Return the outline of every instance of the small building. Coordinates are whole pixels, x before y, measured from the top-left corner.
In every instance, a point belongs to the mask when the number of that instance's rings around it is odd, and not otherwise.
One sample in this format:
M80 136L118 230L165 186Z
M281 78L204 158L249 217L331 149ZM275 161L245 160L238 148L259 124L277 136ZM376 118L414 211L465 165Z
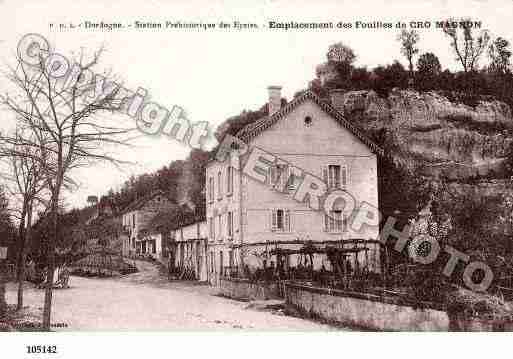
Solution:
M170 247L169 251L175 275L180 279L192 279L202 281L208 281L207 244L207 225L204 216L197 216L192 218L192 221L188 221L173 229L170 234ZM193 222L188 224L187 222Z
M165 195L164 191L156 191L149 195L135 201L122 211L122 218L123 232L125 236L123 247L123 254L127 256L130 255L145 255L157 257L159 253L162 254L162 236L152 232L150 224L152 220L160 211L171 208L176 205Z
M138 253L136 247L136 253L143 256L154 259L164 264L167 256L165 250L165 234L155 229L151 230L141 230L138 235L138 239L136 239L136 246L139 242L140 246L140 250Z

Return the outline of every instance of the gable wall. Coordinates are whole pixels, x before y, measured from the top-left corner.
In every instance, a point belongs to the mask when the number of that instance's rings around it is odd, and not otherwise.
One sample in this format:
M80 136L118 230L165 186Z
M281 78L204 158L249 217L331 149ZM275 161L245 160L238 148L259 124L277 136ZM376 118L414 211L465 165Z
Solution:
M349 176L348 191L357 197L357 202L365 201L377 207L378 203L377 184L377 170L376 155L363 143L311 100L307 100L271 127L261 133L250 142L250 147L259 147L322 179L322 167L331 164L347 165ZM324 232L324 217L322 213L313 211L304 204L298 203L290 196L274 191L269 187L243 175L243 219L244 243L280 240L304 239L306 234L313 240L340 240L342 236ZM271 220L270 211L274 208L282 208L291 210L292 233L276 233L271 231ZM349 238L376 238L378 229L358 233L350 232L343 235ZM312 117L312 125L306 128L304 121L305 116Z

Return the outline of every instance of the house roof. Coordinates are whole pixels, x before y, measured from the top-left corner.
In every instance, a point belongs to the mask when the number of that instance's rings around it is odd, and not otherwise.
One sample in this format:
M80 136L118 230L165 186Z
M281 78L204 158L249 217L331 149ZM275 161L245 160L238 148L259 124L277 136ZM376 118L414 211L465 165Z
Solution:
M314 101L320 108L331 116L340 124L348 130L370 148L376 154L383 156L384 150L347 119L329 103L323 100L310 90L308 90L284 106L278 111L271 116L267 116L242 128L237 134L238 138L247 143L248 142L262 132L269 128L292 111L298 106L308 100Z
M206 221L206 215L204 210L195 212L190 210L186 205L178 206L165 210L160 211L155 215L146 228L142 228L142 230L149 234L155 234L172 231L196 223Z
M164 197L169 200L169 199L165 193L161 190L157 190L147 195L135 200L130 204L122 211L121 210L121 214L125 214L133 211L140 210L146 203L154 198L158 195L160 195Z

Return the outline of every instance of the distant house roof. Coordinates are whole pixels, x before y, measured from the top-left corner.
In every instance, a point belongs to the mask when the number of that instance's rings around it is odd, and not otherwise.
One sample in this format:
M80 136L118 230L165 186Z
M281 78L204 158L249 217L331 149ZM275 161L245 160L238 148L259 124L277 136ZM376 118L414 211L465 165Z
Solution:
M385 153L383 149L369 138L364 133L348 120L343 115L327 102L323 100L310 90L308 90L294 99L272 115L264 117L261 119L249 124L243 128L237 133L237 137L246 143L248 142L259 134L272 126L302 103L309 99L315 102L320 108L331 116L340 124L348 130L370 148L375 153L382 156Z
M158 195L162 196L168 200L170 200L166 194L161 190L157 190L149 194L138 199L137 199L131 203L121 211L121 214L126 214L126 213L134 211L139 210L149 201L153 199Z
M178 229L185 226L200 222L206 221L206 215L204 210L199 210L193 211L186 205L177 206L177 205L166 210L159 211L152 219L149 223L147 227L142 229L148 233L156 234L157 233L167 232Z

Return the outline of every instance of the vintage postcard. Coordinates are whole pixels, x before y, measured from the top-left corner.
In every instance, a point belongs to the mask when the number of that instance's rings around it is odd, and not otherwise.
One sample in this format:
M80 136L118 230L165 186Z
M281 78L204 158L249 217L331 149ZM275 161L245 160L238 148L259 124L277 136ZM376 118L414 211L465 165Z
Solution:
M275 0L253 1L57 1L0 0L0 328L2 341L21 332L125 332L294 331L314 333L367 331L436 332L513 331L513 38L511 1L295 1ZM23 350L25 357L58 357L59 346L31 341Z

